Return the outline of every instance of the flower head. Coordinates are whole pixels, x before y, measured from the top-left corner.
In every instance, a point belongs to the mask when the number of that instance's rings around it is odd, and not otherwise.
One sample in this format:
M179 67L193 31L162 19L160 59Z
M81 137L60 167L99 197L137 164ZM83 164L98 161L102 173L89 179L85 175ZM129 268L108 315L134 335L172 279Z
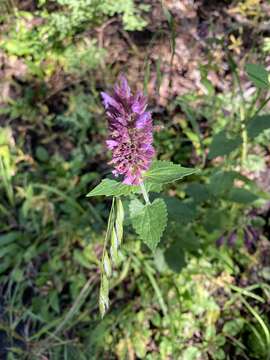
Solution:
M117 176L121 174L124 178L123 182L126 184L139 184L142 180L142 173L150 167L155 152L152 145L153 139L153 131L151 113L146 111L147 103L147 99L142 93L138 92L134 95L132 93L125 77L122 75L114 88L114 94L111 96L103 92L101 94L108 119L109 127L109 138L106 143L108 148L112 151L112 159L110 163L114 166L113 174Z

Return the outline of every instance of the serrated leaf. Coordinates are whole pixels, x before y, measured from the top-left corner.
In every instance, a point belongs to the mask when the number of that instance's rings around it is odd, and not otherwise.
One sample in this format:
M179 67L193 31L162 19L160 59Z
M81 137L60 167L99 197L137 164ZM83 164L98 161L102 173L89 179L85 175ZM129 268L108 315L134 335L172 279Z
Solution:
M111 265L109 257L107 251L105 251L103 261L103 268L105 273L108 279L109 277L110 279L112 272Z
M172 243L170 244L177 244L180 249L181 247L181 251L192 251L196 252L199 248L200 246L200 242L196 235L192 230L187 228L187 226L183 226L183 224L179 223L170 223L167 229L166 234L166 239L168 238L167 237L172 239Z
M193 198L193 200L197 203L201 203L206 201L209 200L210 196L210 194L208 186L205 184L203 184L194 182L187 185L186 191L187 195L188 195Z
M187 224L194 220L194 219L196 215L196 209L194 205L190 203L182 201L177 198L173 197L164 197L165 202L167 206L168 216L170 220L170 221L174 221L178 223L185 224Z
M145 206L142 202L137 199L135 199L131 201L129 206L130 214L131 217L135 216L136 214L141 212L144 208Z
M130 206L131 221L134 228L137 233L140 237L151 250L154 251L159 242L167 224L167 210L166 205L163 199L155 199L153 203L144 205L138 200L136 199L131 201Z
M244 188L240 188L234 187L234 183L236 179L238 179L244 182L250 186L252 186L252 181L251 181L235 171L219 171L215 173L210 177L209 192L216 197L220 197L226 200L239 203L246 204L250 203L258 199L257 195Z
M253 202L259 198L254 194L248 190L244 188L232 188L229 193L227 198L230 201L243 204L248 204Z
M104 195L105 196L116 196L127 195L135 191L136 191L136 187L129 185L124 184L115 180L109 179L103 179L99 185L98 185L85 196L89 197L96 196L100 196Z
M213 174L210 178L210 183L209 190L212 195L220 197L226 195L232 187L235 179L236 179L237 175L237 173L233 171L218 171Z
M86 195L87 197L100 196L126 196L133 193L140 193L141 191L140 186L123 184L124 183L111 179L103 179L100 184L99 184L92 190ZM156 183L152 183L151 181L147 180L145 182L145 186L148 192L156 192L158 193L162 191L162 184Z
M249 78L257 88L265 89L269 88L269 83L268 76L269 76L268 72L262 65L256 64L246 64L245 68Z
M176 181L181 179L186 176L191 175L199 171L196 169L190 168L186 168L174 163L166 161L157 160L152 163L152 165L148 171L144 174L144 179L154 184L164 184Z
M256 116L252 118L252 119L248 121L247 126L248 135L249 139L253 139L257 137L259 135L265 130L270 128L270 115L264 115L260 116Z
M223 156L228 155L238 147L241 143L241 138L238 136L233 138L229 138L225 130L222 130L214 136L212 142L210 146L208 157L209 159L213 159L219 156Z

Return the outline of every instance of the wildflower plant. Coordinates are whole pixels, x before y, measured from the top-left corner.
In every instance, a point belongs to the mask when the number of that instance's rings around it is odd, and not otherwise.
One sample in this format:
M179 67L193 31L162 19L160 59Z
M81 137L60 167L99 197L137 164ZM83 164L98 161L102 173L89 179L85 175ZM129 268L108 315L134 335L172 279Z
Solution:
M119 263L119 250L123 237L124 209L121 198L129 196L129 218L136 233L152 252L155 252L157 246L167 225L167 210L165 201L160 197L155 197L153 202L148 194L152 192L160 193L164 184L170 183L195 173L197 169L186 168L168 161L155 160L155 151L153 145L153 128L151 112L147 110L147 98L140 92L133 94L123 74L115 86L113 96L103 92L101 94L108 121L109 137L106 143L108 148L112 153L112 159L109 164L113 166L112 173L116 179L103 179L101 183L92 190L87 196L113 196L112 205L109 217L101 265L101 282L99 303L101 315L104 315L109 306L109 279L112 273L112 267Z

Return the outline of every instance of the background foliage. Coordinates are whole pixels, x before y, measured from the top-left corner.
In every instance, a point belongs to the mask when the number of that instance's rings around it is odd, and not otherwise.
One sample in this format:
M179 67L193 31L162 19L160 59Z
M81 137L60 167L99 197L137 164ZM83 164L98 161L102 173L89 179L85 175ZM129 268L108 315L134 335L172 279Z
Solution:
M172 1L112 1L68 0L10 1L1 2L0 27L0 197L0 359L148 359L154 360L181 359L186 360L217 359L270 359L270 308L269 183L269 162L270 119L267 104L269 92L269 5L268 1L250 0L210 2ZM134 220L125 200L125 231L116 262L111 270L110 289L105 285L105 291L110 292L110 309L102 320L99 315L98 302L102 253L111 201L108 197L85 197L104 178L110 176L109 155L105 150L106 122L99 96L100 89L110 91L120 71L125 72L133 89L141 88L148 94L155 125L155 143L158 159L173 161L187 167L195 167L201 171L171 185L165 184L161 202L166 204L168 211L168 225L154 256L140 240L130 225ZM151 199L155 199L160 188L152 188ZM137 226L138 235L144 230Z

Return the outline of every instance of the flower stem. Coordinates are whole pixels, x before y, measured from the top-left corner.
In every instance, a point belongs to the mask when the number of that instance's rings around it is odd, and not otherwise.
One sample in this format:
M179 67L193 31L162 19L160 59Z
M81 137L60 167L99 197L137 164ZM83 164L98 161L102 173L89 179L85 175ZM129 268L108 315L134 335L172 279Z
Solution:
M146 203L146 204L150 204L149 196L148 195L147 191L143 182L141 182L140 185L142 193L143 196Z

